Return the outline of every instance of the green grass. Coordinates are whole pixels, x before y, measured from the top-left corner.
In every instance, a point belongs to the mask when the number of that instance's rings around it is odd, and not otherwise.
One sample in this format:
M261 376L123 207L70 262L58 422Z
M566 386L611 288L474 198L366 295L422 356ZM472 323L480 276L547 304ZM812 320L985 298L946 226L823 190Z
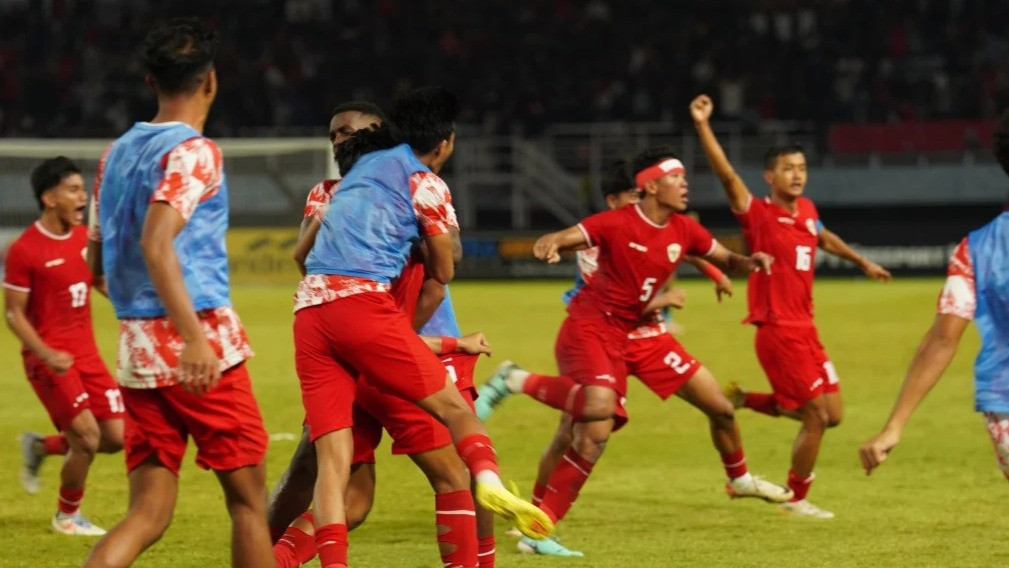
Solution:
M856 446L882 425L916 344L931 321L940 280L901 280L886 286L859 280L826 280L817 284L817 316L822 339L840 373L847 404L845 422L826 437L810 499L838 514L832 522L781 517L772 506L752 500L731 501L722 493L723 474L702 415L677 399L662 403L632 380L629 426L612 438L605 455L560 531L566 544L587 553L583 561L519 557L510 538L500 536L498 566L660 567L673 566L988 566L1009 564L1009 555L1003 546L1006 485L996 466L981 417L972 411L971 363L979 342L971 330L950 370L913 419L900 447L871 479L859 470ZM55 506L58 466L55 459L44 466L44 491L38 496L24 495L16 478L20 458L15 439L21 430L50 431L51 425L22 375L13 335L0 333L0 367L10 370L0 389L0 542L5 543L0 566L79 566L94 540L51 535L47 521ZM563 282L458 283L452 291L463 330L485 330L495 349L494 358L481 363L477 374L484 377L502 358L513 358L532 370L554 371L551 346L563 313L559 301ZM433 538L433 499L423 478L407 459L390 457L385 446L379 453L379 493L370 520L351 536L351 561L358 567L440 567ZM298 432L302 412L290 349L291 289L284 286L236 289L234 297L258 356L249 364L270 433ZM190 454L183 468L176 517L165 538L143 556L138 566L173 567L228 565L228 521L214 476L195 467ZM707 283L685 281L690 300L677 319L686 329L680 340L724 382L734 380L756 390L767 385L752 353L752 329L739 324L746 306L741 282L735 299L718 306ZM505 475L529 490L538 458L556 423L556 412L518 396L507 402L489 422ZM741 411L739 417L751 470L783 482L797 423ZM125 511L126 485L121 456L100 456L92 470L84 510L99 525L113 525ZM113 361L115 326L107 305L98 299L95 310L98 336L108 361ZM295 443L281 440L272 442L268 456L269 480L278 478Z

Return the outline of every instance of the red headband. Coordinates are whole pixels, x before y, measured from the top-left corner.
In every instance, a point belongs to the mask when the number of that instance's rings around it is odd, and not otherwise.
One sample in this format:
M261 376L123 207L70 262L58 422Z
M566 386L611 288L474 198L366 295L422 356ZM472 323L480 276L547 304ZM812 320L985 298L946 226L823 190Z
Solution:
M635 176L636 188L643 188L646 183L660 178L666 175L681 173L685 173L685 169L682 163L678 159L672 158L668 158L639 172Z

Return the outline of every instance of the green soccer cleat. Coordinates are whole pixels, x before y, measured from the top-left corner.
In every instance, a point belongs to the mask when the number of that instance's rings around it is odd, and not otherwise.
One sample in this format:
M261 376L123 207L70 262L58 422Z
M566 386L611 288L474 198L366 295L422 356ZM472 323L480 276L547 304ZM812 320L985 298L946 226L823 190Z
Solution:
M477 391L478 396L474 404L477 417L482 421L486 420L503 401L513 393L508 387L507 378L511 370L521 368L510 360L503 361L491 376Z
M584 557L583 552L568 549L555 537L551 537L538 540L523 536L520 540L517 546L519 551L524 554L534 554L547 556L568 557Z

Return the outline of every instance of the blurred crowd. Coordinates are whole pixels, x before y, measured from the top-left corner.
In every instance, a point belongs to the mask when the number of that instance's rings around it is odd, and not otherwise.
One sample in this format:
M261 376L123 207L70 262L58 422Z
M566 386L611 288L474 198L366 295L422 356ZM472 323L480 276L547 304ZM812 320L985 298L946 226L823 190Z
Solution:
M536 133L549 123L619 120L684 121L690 99L699 92L710 92L718 104L718 118L755 125L764 121L883 122L990 117L1009 101L1009 42L1003 32L1009 21L1009 2L966 0L723 0L718 2L653 0L192 0L0 0L0 136L108 137L152 113L153 105L136 58L136 47L153 20L169 16L197 14L216 23L222 42L217 63L221 91L207 130L215 136L318 133L334 103L355 97L385 102L397 90L423 84L443 84L458 92L465 110L461 121L478 124L488 131Z

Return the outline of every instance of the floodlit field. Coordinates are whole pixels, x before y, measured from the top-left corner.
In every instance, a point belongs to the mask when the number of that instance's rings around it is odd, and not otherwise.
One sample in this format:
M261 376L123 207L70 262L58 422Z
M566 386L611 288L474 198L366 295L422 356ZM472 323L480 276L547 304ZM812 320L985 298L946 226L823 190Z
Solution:
M827 280L817 283L817 315L822 339L840 374L847 406L844 424L827 434L809 499L838 515L829 521L782 517L774 506L753 500L730 501L723 492L723 473L702 415L678 399L662 403L632 380L629 404L631 423L611 440L603 459L559 532L565 544L586 553L584 560L522 557L499 525L498 566L660 567L671 566L993 566L1009 564L1003 507L1009 489L996 466L981 417L972 411L971 363L979 341L971 329L953 366L911 423L901 447L873 478L866 478L858 466L857 445L882 425L916 344L931 321L940 280L901 280L885 286L860 280ZM43 465L44 491L35 497L24 494L16 477L21 457L15 440L21 430L49 431L52 427L23 376L14 336L0 333L0 368L9 369L0 390L0 566L79 566L95 539L53 535L48 524L55 507L59 467L55 459ZM563 314L559 299L566 282L458 283L452 290L463 329L486 331L496 352L478 368L479 381L503 358L512 358L531 369L554 372L553 339ZM386 445L379 453L379 496L369 521L351 536L351 563L357 567L440 567L434 542L433 497L423 478L407 459L389 457ZM256 287L236 289L234 298L257 354L250 366L269 431L273 434L297 433L303 415L290 350L290 287ZM752 328L738 324L745 312L745 292L740 281L735 298L718 306L708 284L696 280L683 283L689 294L688 308L676 316L685 329L680 340L725 383L733 379L754 390L767 385L752 352ZM197 468L189 455L182 471L181 494L172 528L136 565L173 568L228 565L228 520L214 476ZM531 400L517 397L506 402L489 422L506 478L516 480L526 492L534 479L536 462L555 424L557 413ZM783 483L797 423L739 411L750 469ZM124 515L127 495L122 456L98 456L82 509L97 525L109 527ZM106 301L95 299L98 336L107 361L113 363L115 326ZM295 443L277 435L268 454L269 480L277 479Z

